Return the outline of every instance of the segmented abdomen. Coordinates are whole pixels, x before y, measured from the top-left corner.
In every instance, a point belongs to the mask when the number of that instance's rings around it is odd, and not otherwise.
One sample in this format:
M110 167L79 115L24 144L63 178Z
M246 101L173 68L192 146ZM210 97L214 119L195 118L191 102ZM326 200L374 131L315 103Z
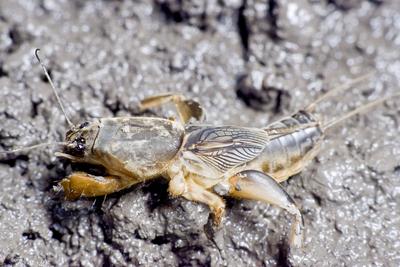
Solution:
M301 171L304 166L314 157L318 150L323 137L323 133L321 129L318 125L311 125L317 121L305 111L299 111L293 115L285 118L266 127L265 129L286 128L294 128L294 126L301 126L310 125L302 129L288 133L276 134L276 136L271 136L260 156L255 160L258 166L264 172L269 174L277 180L284 180L293 175Z

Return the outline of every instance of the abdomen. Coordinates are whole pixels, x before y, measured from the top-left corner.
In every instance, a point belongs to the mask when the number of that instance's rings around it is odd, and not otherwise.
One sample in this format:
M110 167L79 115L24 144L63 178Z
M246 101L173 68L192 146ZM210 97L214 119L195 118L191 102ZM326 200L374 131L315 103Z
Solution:
M271 138L266 145L259 157L249 164L250 168L254 168L262 171L268 174L276 180L280 182L301 171L316 155L319 151L320 145L323 139L323 133L318 124L289 133L273 136ZM265 129L269 129L307 125L317 122L311 115L303 111L299 111L299 112L289 117L285 118L266 127Z

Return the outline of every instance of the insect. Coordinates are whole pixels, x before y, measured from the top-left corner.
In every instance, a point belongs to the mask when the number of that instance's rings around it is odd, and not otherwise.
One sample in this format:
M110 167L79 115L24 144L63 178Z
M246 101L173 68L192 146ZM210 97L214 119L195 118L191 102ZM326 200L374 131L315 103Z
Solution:
M171 102L175 104L179 119L152 117L129 117L101 118L75 125L71 121L66 114L52 81L36 50L35 54L47 77L70 127L66 134L65 141L59 144L63 146L63 152L56 152L56 156L69 159L73 162L99 165L105 168L107 175L97 176L81 171L74 172L60 182L67 199L73 200L82 197L93 197L106 195L116 192L147 180L161 176L169 180L168 191L172 196L181 197L208 205L214 217L215 224L219 225L224 215L225 207L223 196L262 201L279 207L290 213L293 217L290 235L290 247L301 247L304 229L304 222L300 211L293 200L279 183L302 171L306 165L312 161L319 151L326 131L347 118L363 112L399 94L377 100L354 110L337 119L324 123L316 117L314 110L318 103L341 91L349 88L353 85L366 79L369 75L358 78L345 85L330 91L305 108L263 128L252 128L233 126L211 126L203 122L204 112L200 104L179 94L168 93L147 98L140 102L140 109L145 110Z

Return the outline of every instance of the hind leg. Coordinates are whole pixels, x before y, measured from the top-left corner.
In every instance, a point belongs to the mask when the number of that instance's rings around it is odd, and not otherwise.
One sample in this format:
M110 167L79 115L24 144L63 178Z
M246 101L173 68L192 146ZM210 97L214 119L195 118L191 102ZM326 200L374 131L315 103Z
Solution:
M250 170L248 171L244 171L237 174L229 179L229 195L238 198L262 201L279 207L284 209L294 216L294 220L292 225L290 237L290 245L296 247L296 248L301 247L303 236L303 219L301 214L294 201L279 184L271 177L259 171Z

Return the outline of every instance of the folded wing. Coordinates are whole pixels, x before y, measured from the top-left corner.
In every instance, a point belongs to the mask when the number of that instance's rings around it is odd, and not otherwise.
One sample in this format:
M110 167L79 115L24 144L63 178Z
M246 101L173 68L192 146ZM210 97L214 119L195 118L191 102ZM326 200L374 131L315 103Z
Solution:
M268 135L264 130L253 128L249 128L229 126L216 127L208 126L201 127L195 127L192 129L188 128L189 135L185 145L185 149L191 152L208 165L221 173L223 173L235 167L246 163L252 160L260 154L264 148L268 139Z

